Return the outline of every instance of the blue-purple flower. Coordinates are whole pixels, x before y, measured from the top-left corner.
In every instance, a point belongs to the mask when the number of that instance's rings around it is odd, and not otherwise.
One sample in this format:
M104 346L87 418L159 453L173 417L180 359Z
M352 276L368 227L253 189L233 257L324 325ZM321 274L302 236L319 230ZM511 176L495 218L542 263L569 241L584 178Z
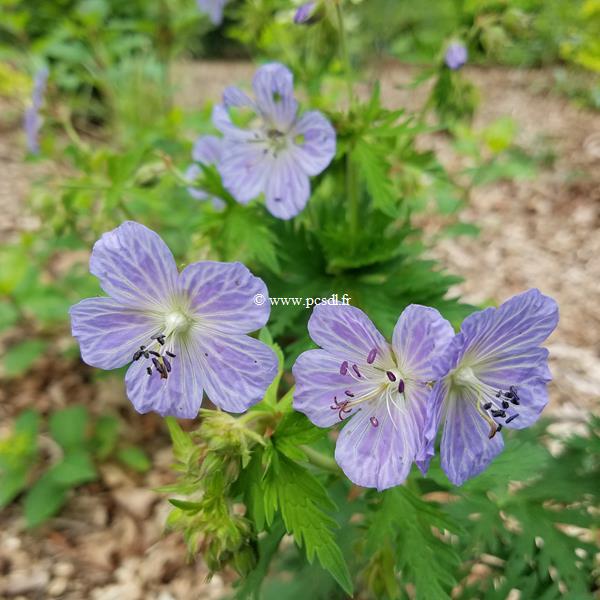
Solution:
M299 24L307 24L311 22L317 5L316 1L309 1L301 5L296 11L294 17L294 23Z
M199 165L209 166L218 165L222 155L222 140L212 135L201 136L195 143L192 152L192 157L195 162L189 166L185 173L186 180L193 182L203 173L202 169ZM225 204L223 200L217 197L209 195L208 193L201 189L193 187L188 187L188 191L192 197L198 200L211 200L215 208L219 209L224 207Z
M503 447L501 428L525 428L535 422L548 400L546 387L551 378L547 363L548 351L540 346L558 324L558 308L554 300L533 289L509 299L498 308L489 308L471 315L464 320L460 331L450 342L435 366L437 382L432 395L431 409L426 436L428 440L428 454L432 456L435 434L439 424L443 422L443 433L441 441L441 464L449 479L457 485L483 471Z
M467 62L468 56L467 48L461 43L457 42L453 42L447 47L444 57L444 61L447 67L453 70L458 70Z
M49 72L45 66L37 72L34 78L33 87L30 104L25 109L23 126L25 131L28 151L34 154L39 153L38 133L41 126L40 110L42 105Z
M256 294L268 295L265 284L240 263L199 262L188 265L179 273L171 251L156 233L136 222L126 222L104 235L94 245L90 261L90 272L99 278L103 290L110 296L86 299L71 307L72 332L79 342L83 360L90 365L104 369L114 369L131 363L125 378L127 394L137 411L143 413L153 411L182 418L194 418L198 413L204 392L213 403L227 411L242 412L261 400L278 369L276 354L266 345L247 335L265 325L270 313L269 301L259 306L253 300Z
M427 419L434 360L440 347L446 346L452 338L453 330L435 309L417 305L408 306L400 316L394 330L391 345L386 341L366 315L358 308L348 305L317 305L307 325L311 338L322 348L307 351L300 355L293 368L295 378L294 409L304 413L317 426L326 427L348 419L337 440L335 455L336 460L350 480L359 485L382 490L402 483L406 478L414 460L418 464L425 460L426 441L423 435Z
M258 69L253 80L253 87L256 99L253 100L237 87L230 87L225 90L222 105L214 106L213 117L214 124L223 133L224 141L222 159L218 167L225 187L241 203L246 203L264 193L267 209L275 216L282 219L289 219L301 212L307 203L310 193L309 176L318 175L328 166L335 154L336 136L334 129L324 115L317 111L309 111L300 116L298 112L298 104L294 96L292 73L283 65L275 63L265 65ZM244 128L234 125L229 111L233 108L250 109L253 120Z
M225 6L229 0L197 0L198 9L203 13L208 15L211 22L215 25L220 25L223 20L223 14Z

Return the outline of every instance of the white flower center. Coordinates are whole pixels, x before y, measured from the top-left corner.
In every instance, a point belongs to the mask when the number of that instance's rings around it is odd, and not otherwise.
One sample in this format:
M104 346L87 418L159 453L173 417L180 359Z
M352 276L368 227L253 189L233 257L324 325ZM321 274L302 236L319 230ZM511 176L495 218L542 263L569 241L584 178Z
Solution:
M169 336L173 334L180 334L188 331L192 323L190 317L179 311L175 311L167 314L165 318L165 330L164 332L165 336Z

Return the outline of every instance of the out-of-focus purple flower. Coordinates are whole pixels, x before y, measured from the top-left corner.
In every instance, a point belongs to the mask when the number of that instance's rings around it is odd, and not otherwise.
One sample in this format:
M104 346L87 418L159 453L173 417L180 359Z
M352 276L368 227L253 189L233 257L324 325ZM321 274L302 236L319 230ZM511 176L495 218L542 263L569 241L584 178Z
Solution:
M546 387L551 378L547 363L548 351L540 346L558 324L558 308L554 300L533 289L509 299L498 308L489 308L471 315L464 320L460 332L452 339L434 367L436 383L433 392L426 436L430 455L433 455L433 444L438 424L443 423L443 433L441 443L441 464L449 479L457 486L483 471L503 447L501 428L525 428L535 422L548 400Z
M468 56L467 48L462 44L458 42L453 42L448 47L445 53L444 59L446 66L453 70L458 70L467 62Z
M254 76L253 85L256 100L253 100L237 87L230 87L225 90L222 105L214 106L213 121L224 137L223 155L218 167L225 187L241 203L246 203L264 193L268 210L275 216L282 219L289 219L301 212L307 203L310 193L309 177L319 174L328 166L335 154L336 134L329 121L319 111L310 111L298 116L298 104L294 97L292 73L283 65L275 63L262 66ZM232 108L245 108L251 111L255 119L246 128L241 128L234 124L228 111Z
M316 6L317 5L315 1L310 1L301 5L296 11L294 18L294 23L299 24L307 24L311 22Z
M193 419L198 413L204 391L213 403L229 412L242 412L260 400L277 373L278 363L275 353L265 344L247 335L265 325L270 311L266 286L241 263L199 262L188 265L179 274L174 258L166 245L156 233L136 222L126 222L104 235L94 244L89 269L100 281L102 288L110 296L86 299L71 307L72 332L79 342L83 360L90 365L104 369L113 369L132 363L125 376L127 394L137 411L142 413L151 412ZM255 294L262 294L268 301L258 306L254 301Z
M214 136L208 135L199 138L195 143L192 153L192 157L196 163L190 165L185 173L186 180L193 182L202 174L202 170L199 164L206 166L218 165L222 155L222 140ZM220 198L210 195L202 189L189 187L188 191L192 197L198 200L211 200L215 209L222 209L225 205L224 201Z
M208 15L209 18L214 25L220 25L223 20L223 13L225 5L227 4L229 0L197 0L197 4L200 11Z
M43 102L49 71L45 66L36 73L30 103L25 109L23 126L25 131L28 151L34 154L39 154L39 148L38 135L41 124L40 110Z
M337 440L335 458L350 480L359 485L382 490L402 483L408 476L413 460L420 464L425 458L426 447L423 433L426 423L433 373L433 362L439 349L446 346L453 335L452 328L435 309L411 304L401 314L395 327L391 346L362 311L349 305L320 305L315 307L308 324L311 337L322 348L307 351L300 355L293 368L296 384L293 408L304 413L317 426L326 427L348 419Z

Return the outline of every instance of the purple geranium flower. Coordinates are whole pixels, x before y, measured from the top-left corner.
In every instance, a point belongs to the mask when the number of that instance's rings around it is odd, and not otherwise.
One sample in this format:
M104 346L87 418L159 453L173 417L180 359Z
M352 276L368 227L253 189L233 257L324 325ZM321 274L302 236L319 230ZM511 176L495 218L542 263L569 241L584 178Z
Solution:
M462 44L458 42L453 42L448 47L445 53L444 60L445 64L452 70L458 70L467 62L468 54L466 47Z
M241 263L199 262L188 265L179 274L174 258L166 245L156 233L136 222L126 222L104 235L94 244L89 269L99 280L104 291L111 297L87 298L71 308L72 332L79 342L83 359L87 364L104 369L115 369L132 361L125 378L127 394L137 411L143 414L150 411L185 418L194 418L198 413L204 391L213 403L230 412L243 412L262 398L278 369L278 361L273 351L263 343L247 335L265 325L270 313L269 301L259 306L252 301L257 293L267 297L266 285Z
M221 159L222 151L222 140L213 135L208 135L199 138L195 143L192 153L192 157L197 164L193 164L189 166L185 173L186 180L193 182L203 173L202 169L199 164L206 166L217 165ZM188 191L192 197L198 200L211 200L215 208L219 209L224 207L225 204L223 200L217 197L211 196L206 192L198 188L189 187Z
M316 6L316 1L310 1L301 5L296 11L294 18L294 23L299 24L307 24L311 22Z
M220 25L223 20L223 16L224 8L228 1L229 0L197 0L198 9L203 13L207 14L209 18L214 25Z
M30 152L35 154L39 153L38 133L41 126L40 110L42 105L49 72L45 66L37 72L35 76L31 99L31 103L25 109L23 126L26 134L27 147Z
M400 484L406 479L413 461L420 463L425 459L425 441L423 434L428 413L427 406L431 392L430 383L434 376L433 361L439 348L448 345L454 331L435 309L410 304L401 314L395 327L391 346L362 311L349 305L317 305L307 325L311 336L322 349L309 350L300 355L293 368L296 384L293 408L304 413L316 426L327 427L347 418L349 422L342 430L336 444L335 458L351 481L359 485L381 490Z
M298 116L298 104L294 97L292 73L283 65L274 63L260 67L252 80L256 99L252 100L242 91L235 87L226 88L223 98L223 105L214 106L213 117L215 125L224 135L223 156L219 166L224 185L239 203L246 203L264 193L268 210L277 217L287 220L302 211L308 200L310 192L309 177L319 174L328 166L335 154L336 140L335 131L327 119L318 111L311 111ZM233 107L249 108L256 117L246 130L233 124L228 110Z
M548 400L546 386L551 377L547 364L548 351L539 346L555 328L558 321L558 308L554 300L533 289L509 299L498 308L488 308L471 315L464 320L460 331L451 341L436 365L436 385L433 391L429 424L427 433L429 455L433 455L433 444L438 424L443 421L444 427L441 443L441 464L449 479L457 485L483 471L503 447L501 428L524 428L535 422Z

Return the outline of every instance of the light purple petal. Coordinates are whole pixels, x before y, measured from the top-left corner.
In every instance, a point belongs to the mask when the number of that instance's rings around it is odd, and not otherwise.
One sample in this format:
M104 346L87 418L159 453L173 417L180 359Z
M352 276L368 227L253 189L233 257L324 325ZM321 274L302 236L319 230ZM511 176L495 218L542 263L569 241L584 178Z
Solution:
M212 135L208 135L198 138L196 141L193 148L192 155L193 160L207 166L210 165L216 165L220 161L222 153L222 139Z
M303 114L295 125L292 132L295 142L293 150L295 158L306 174L312 176L318 175L328 166L335 155L336 149L336 133L330 122L319 111L311 111Z
M250 108L256 111L256 107L254 102L246 93L236 86L228 86L223 93L223 103L226 109L231 107Z
M413 414L407 410L401 411L392 404L388 405L381 399L362 406L360 411L350 419L339 435L336 445L335 458L346 475L353 483L365 487L371 487L383 490L403 483L407 477L418 448L417 425L413 419ZM372 424L376 418L377 427Z
M440 353L440 348L445 348L454 335L452 327L441 315L436 309L418 305L409 305L401 314L394 329L392 341L392 345L400 371L409 374L412 378L422 382L432 381L435 377L432 362L435 358L436 353Z
M229 137L225 143L223 158L218 167L224 186L234 197L238 202L245 204L259 196L264 190L266 182L273 165L273 160L265 152L265 147L259 143L249 143Z
M226 108L222 105L217 105L213 106L212 119L214 126L230 141L234 140L243 141L255 140L255 133L251 131L242 129L234 125ZM222 156L226 158L228 155L228 148L224 147L222 151Z
M197 0L197 4L200 11L208 15L209 18L214 25L220 25L223 20L223 14L224 6L227 4L228 0Z
M314 424L320 427L327 427L340 422L340 411L334 408L336 399L340 403L347 399L345 392L351 384L353 392L357 395L362 395L371 388L372 384L359 384L353 381L346 375L340 375L341 360L324 350L317 349L306 351L299 356L292 369L296 384L293 403L294 409L305 414ZM347 413L342 417L349 417Z
M299 165L295 162L292 154L284 152L274 162L266 180L265 196L267 209L275 216L281 219L289 219L295 216L303 210L310 196L310 187L308 177Z
M295 24L305 24L309 22L316 6L316 2L312 1L304 3L297 9L293 19Z
M143 344L147 343L150 338L158 329L157 321L152 316L124 306L110 298L101 297L85 299L70 308L72 335L78 339L83 360L89 365L103 369L113 369L121 367L131 361L133 353Z
M558 308L554 299L543 295L535 288L506 300L499 308L489 308L466 317L460 330L464 337L462 351L462 356L470 356L469 361L475 365L487 365L498 359L507 355L517 356L542 343L555 328L558 322Z
M253 87L257 101L257 105L263 117L275 127L281 130L287 130L293 124L298 108L298 104L294 97L293 82L293 76L290 70L282 64L276 63L271 63L262 66L257 71L253 79Z
M313 341L333 355L359 364L364 364L373 349L377 350L373 366L384 369L388 369L392 359L388 343L365 313L359 309L350 305L335 305L319 304L314 309L308 323L308 330Z
M262 280L254 276L241 262L231 263L204 261L189 265L181 272L179 284L180 288L188 297L190 308L197 316L201 327L206 326L213 330L223 333L245 334L258 330L267 323L270 312L270 305L267 288ZM262 300L262 304L255 302L257 295Z
M241 413L260 401L278 372L278 359L272 349L260 341L245 335L223 335L210 332L210 334L202 334L197 337L202 350L201 362L207 396L217 406L229 412Z
M98 278L104 291L123 305L133 308L161 311L175 293L178 274L176 264L170 251L159 235L139 223L128 221L111 231L104 234L94 245L90 261L90 272Z
M190 183L193 183L202 173L202 169L196 164L191 164L186 170L184 174L185 179ZM200 188L195 188L191 186L187 188L188 193L195 199L201 201L208 199L208 194Z
M125 380L127 395L137 411L143 414L154 411L162 416L172 416L191 419L196 417L202 402L203 390L202 371L200 367L202 349L194 337L190 335L185 341L174 346L172 350L176 357L169 359L172 369L167 379L162 379L154 369L150 376L146 370L150 364L142 359L132 363L127 372Z
M475 398L468 390L461 394L452 392L446 403L446 413L443 434L441 444L441 465L451 482L457 485L461 485L468 479L482 472L503 449L503 442L501 433L497 433L493 438L489 439L490 427L475 408Z
M468 56L467 48L462 43L455 42L450 44L445 53L444 60L446 64L450 69L455 70L459 69L467 62Z

